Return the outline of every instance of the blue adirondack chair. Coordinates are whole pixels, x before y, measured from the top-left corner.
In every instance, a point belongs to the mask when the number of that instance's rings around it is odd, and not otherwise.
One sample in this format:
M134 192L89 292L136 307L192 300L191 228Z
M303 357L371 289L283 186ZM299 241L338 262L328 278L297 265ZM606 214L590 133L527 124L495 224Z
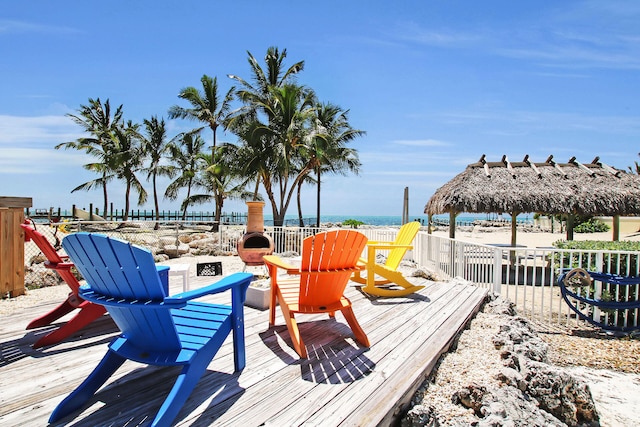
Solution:
M50 417L50 422L57 421L81 408L108 379L127 359L150 365L167 366L182 365L183 369L153 422L152 426L168 426L175 418L209 364L232 330L233 334L235 371L241 371L245 365L245 359L243 306L247 289L252 279L251 273L235 273L209 286L168 297L162 286L151 251L99 234L77 233L67 236L61 244L88 284L79 288L82 298L104 306L123 333L110 343L107 354L84 382L58 405ZM196 298L231 289L232 306L191 301Z

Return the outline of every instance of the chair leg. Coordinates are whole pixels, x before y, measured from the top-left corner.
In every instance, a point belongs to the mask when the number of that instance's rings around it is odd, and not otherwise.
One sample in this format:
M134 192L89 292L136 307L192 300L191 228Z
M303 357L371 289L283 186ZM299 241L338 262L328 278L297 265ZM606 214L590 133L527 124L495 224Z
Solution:
M184 366L172 388L153 421L151 426L156 427L167 426L171 426L173 421L190 395L206 369L213 356L207 358L199 355L198 360L188 365Z
M246 364L246 359L244 327L244 313L236 314L237 315L232 314L232 331L233 341L234 363L234 372L238 372L243 370Z
M289 316L285 316L288 331L292 340L292 343L295 350L301 357L306 359L308 357L307 353L306 348L300 334L298 326L294 316L292 314Z
M276 313L275 314L276 306L277 302L276 289L274 289L274 285L272 283L271 287L270 300L270 306L269 325L271 326L275 325L275 321Z
M124 362L126 359L109 350L102 360L90 375L85 379L81 385L77 388L56 407L49 419L49 423L55 422L74 412L82 407L109 378Z
M370 343L368 338L366 334L358 322L351 306L347 306L341 310L346 320L353 332L355 337L356 341L366 347L370 347Z
M361 291L371 295L387 297L395 297L406 296L416 292L425 287L423 286L418 286L414 285L405 278L402 273L395 271L384 271L384 281L375 280L373 285L369 283L365 286L361 288ZM393 283L401 288L390 289L380 288L375 285L386 284L389 283Z
M362 277L360 273L360 271L356 271L351 278L352 281L363 284L368 284L368 280L367 277ZM385 279L375 279L375 273L371 273L374 275L373 285L382 285L386 284L391 283L391 280Z
M85 301L81 307L81 310L75 316L62 326L39 339L32 347L35 349L51 345L56 344L83 328L105 313L106 311L103 306Z
M307 353L306 348L300 334L296 319L295 320L294 314L288 308L287 304L280 304L288 331L295 351L299 354L301 358L307 358Z
M357 272L354 272L351 278L351 280L362 284L366 283L366 279L361 276L361 272L359 271L355 271Z
M26 330L31 329L49 325L56 320L69 313L74 310L77 306L72 305L69 298L48 313L33 320L27 325Z
M403 274L397 271L388 271L386 276L384 277L388 282L392 282L407 289L417 287L410 282L405 278Z
M386 289L377 287L373 286L375 287L369 288L361 287L361 291L367 294L372 295L383 297L398 297L407 296L412 294L424 288L424 286L416 286L409 288Z

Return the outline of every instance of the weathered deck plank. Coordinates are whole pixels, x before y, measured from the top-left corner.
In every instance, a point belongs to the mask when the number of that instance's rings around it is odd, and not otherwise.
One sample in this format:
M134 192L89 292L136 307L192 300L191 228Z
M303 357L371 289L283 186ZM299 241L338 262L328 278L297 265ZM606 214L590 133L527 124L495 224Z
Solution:
M309 359L301 360L293 350L279 308L275 327L268 329L268 312L247 308L245 315L247 365L243 372L234 374L231 340L227 340L176 419L177 425L236 425L241 426L278 425L302 425L345 426L388 425L403 408L457 334L480 307L486 292L477 287L412 279L427 286L418 293L404 298L369 298L352 286L346 293L353 302L356 315L372 344L370 349L359 347L340 313L334 320L322 315L299 316L300 330L309 353ZM106 345L117 332L108 316L94 323L72 339L49 348L34 350L30 347L45 330L24 331L29 320L51 308L51 303L5 317L0 322L0 344L2 355L0 362L0 426L45 425L54 407L88 375L105 353ZM178 372L175 368L157 368L126 362L85 410L59 425L145 425L155 414L171 387ZM207 284L211 278L194 278L192 288ZM172 289L181 285L172 279Z

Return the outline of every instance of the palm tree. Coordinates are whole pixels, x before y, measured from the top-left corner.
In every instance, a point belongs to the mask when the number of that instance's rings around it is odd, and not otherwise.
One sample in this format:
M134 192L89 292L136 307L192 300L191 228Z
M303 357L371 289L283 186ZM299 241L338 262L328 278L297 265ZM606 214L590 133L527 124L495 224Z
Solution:
M237 145L227 143L220 146L216 152L217 158L213 158L208 154L201 154L199 157L203 162L204 167L195 175L192 185L205 191L203 193L190 195L188 198L188 204L201 204L214 200L216 208L216 218L220 218L225 199L230 198L239 198L243 200L247 200L253 195L245 190L247 180L238 177L233 167L234 163L233 161L237 156L236 152L238 149ZM213 188L219 189L214 193Z
M245 88L238 90L237 94L238 98L242 101L249 111L254 111L253 105L261 103L267 103L271 98L271 92L272 88L278 88L292 81L296 74L304 69L304 61L300 61L292 65L285 71L283 67L283 63L287 55L286 48L280 53L277 47L269 47L265 56L265 61L267 73L265 73L254 56L248 51L248 59L255 83L253 85L238 76L230 74L229 77L239 82Z
M202 75L201 82L204 90L201 93L196 87L188 87L183 89L178 96L186 100L191 104L191 108L186 108L176 105L170 108L169 113L170 118L179 118L195 120L205 123L212 130L213 136L213 144L211 154L213 161L217 158L216 152L217 142L217 130L219 126L224 125L225 120L230 111L231 105L235 90L233 86L229 89L222 101L219 100L217 78L212 78L206 75ZM218 193L222 190L215 186L210 186L214 200L220 200ZM215 221L220 222L220 217L216 214ZM221 212L220 208L216 205L215 212Z
M107 184L112 177L109 166L115 147L114 136L116 128L122 123L122 104L118 107L112 117L109 99L103 105L100 98L95 99L89 98L89 105L81 105L77 115L67 114L74 122L82 127L84 131L93 136L81 138L75 141L67 142L56 145L54 149L74 149L85 152L89 155L98 158L97 162L84 165L85 169L98 173L100 178L84 183L73 189L72 193L79 190L89 190L95 188L103 188L103 215L106 217L108 202Z
M234 132L243 143L236 152L236 156L233 160L235 163L235 169L238 170L238 175L245 177L248 182L255 181L252 200L260 200L259 189L262 177L268 173L265 153L269 153L266 147L267 136L268 132L260 122L253 120L249 120L242 123L236 121Z
M298 152L302 142L306 137L315 102L315 95L309 88L292 83L294 76L303 69L304 62L298 62L284 71L283 62L286 57L286 49L281 54L277 48L270 47L265 58L267 73L265 73L251 53L249 53L249 62L253 75L253 84L235 75L229 75L244 87L236 95L245 104L228 119L227 126L243 139L246 148L240 152L245 156L253 156L250 170L263 185L271 204L275 225L282 225L290 201L298 181L304 177L299 175L301 162Z
M138 132L139 126L128 121L125 126L120 126L116 128L115 135L117 146L115 154L112 158L110 167L113 172L115 177L125 181L125 206L123 220L127 222L130 205L130 200L131 190L135 190L138 194L138 205L145 203L148 195L142 184L135 174L143 168L144 155L143 148L139 141L140 137Z
M317 227L320 227L320 217L321 171L325 171L344 175L348 172L358 174L361 166L356 150L345 146L356 138L365 135L366 132L352 128L348 120L348 110L343 110L339 107L330 103L323 103L316 106L315 131L308 149L310 166L316 171L317 195Z
M235 89L233 86L229 89L221 103L218 95L218 86L216 77L211 78L207 75L202 75L201 82L204 90L201 93L196 87L187 87L181 90L178 96L191 104L191 108L186 108L176 105L172 106L169 110L169 117L173 119L177 118L195 120L204 123L212 130L213 136L212 156L215 156L215 152L217 143L217 130L219 126L223 124L226 117L230 111Z
M152 181L153 194L156 222L155 229L159 229L159 204L157 186L157 176L164 176L173 178L177 171L168 165L160 164L165 155L169 153L170 146L168 141L164 119L158 120L157 116L152 116L150 120L144 119L146 135L141 135L143 154L149 158L149 165L142 170L147 173L147 179Z
M261 177L267 196L271 203L275 226L283 225L286 212L299 181L304 179L308 172L304 168L306 163L300 154L310 129L310 121L313 116L316 102L314 93L305 87L293 84L287 84L281 88L276 88L272 90L273 99L270 105L260 105L261 110L267 115L269 124L265 126L266 151L264 173Z
M182 220L186 219L186 214L196 173L200 170L204 168L203 161L201 157L205 142L197 131L178 135L169 145L171 170L177 178L168 185L165 191L165 197L170 200L177 200L180 188L187 188L187 193L181 204L182 216Z

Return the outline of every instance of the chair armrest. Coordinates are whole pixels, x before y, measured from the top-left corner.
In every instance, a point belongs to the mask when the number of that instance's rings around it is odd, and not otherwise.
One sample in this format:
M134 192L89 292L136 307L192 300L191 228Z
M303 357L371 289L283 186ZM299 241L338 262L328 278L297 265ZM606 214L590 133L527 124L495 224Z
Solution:
M165 303L170 304L183 301L195 299L206 295L223 292L230 289L243 285L248 287L253 278L253 273L235 273L203 288L196 289L181 293L175 295L164 299Z
M368 240L367 242L367 246L374 245L394 244L393 243L392 241L380 241Z
M86 284L79 287L79 295L85 300L108 307L116 307L129 306L134 307L138 306L150 309L156 309L179 308L183 307L187 304L187 300L174 300L167 302L166 299L162 300L135 300L109 296L93 291L89 285Z
M315 271L298 271L297 274L320 275L351 272L361 271L367 268L365 264L357 263L354 267L338 269L327 270Z
M51 262L47 260L47 261L44 262L45 268L57 270L70 269L75 265L71 262L61 262L59 263Z
M287 271L287 274L300 274L300 268L287 263L278 256L271 255L263 256L264 263L270 264Z
M387 250L399 248L413 249L413 245L401 245L384 242L380 244L367 244L367 247L376 250Z

